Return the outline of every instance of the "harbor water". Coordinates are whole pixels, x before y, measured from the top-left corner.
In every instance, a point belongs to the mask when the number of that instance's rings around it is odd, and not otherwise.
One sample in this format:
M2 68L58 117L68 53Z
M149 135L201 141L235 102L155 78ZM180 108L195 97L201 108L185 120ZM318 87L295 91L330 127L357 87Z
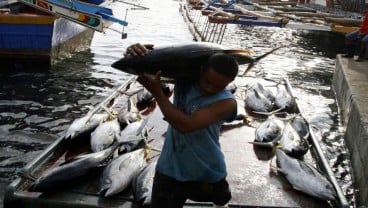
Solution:
M115 2L113 7L115 15L123 18L127 12L128 27L123 30L128 33L126 40L121 38L121 34L116 31L122 31L120 25L111 25L112 30L108 30L104 33L95 33L91 48L57 64L46 72L33 72L26 69L16 72L0 73L0 194L2 200L4 188L16 177L16 172L39 154L48 145L58 138L74 119L81 117L115 90L120 85L132 75L114 69L110 66L113 62L121 58L126 47L133 43L152 43L156 45L166 45L176 43L183 43L193 41L193 37L179 11L179 1L167 0L139 0L130 2L150 8L145 10L126 4ZM321 146L339 183L352 207L354 207L354 189L350 171L349 154L343 140L344 130L340 122L339 110L331 86L331 81L335 64L335 55L342 52L344 39L342 35L326 32L306 31L272 27L254 27L235 25L228 25L222 44L231 48L246 49L251 49L254 56L258 56L280 45L284 46L258 63L247 76L261 78L277 83L284 78L289 79L299 102L304 112L320 139ZM240 66L243 71L246 66Z

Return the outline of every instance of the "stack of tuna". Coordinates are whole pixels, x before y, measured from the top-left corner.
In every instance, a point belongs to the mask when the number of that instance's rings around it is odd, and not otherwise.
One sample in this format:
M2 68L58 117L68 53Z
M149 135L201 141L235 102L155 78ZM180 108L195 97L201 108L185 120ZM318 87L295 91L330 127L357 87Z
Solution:
M85 145L89 144L90 149L87 153L72 158L53 168L46 172L34 181L33 185L30 187L30 191L41 192L45 192L54 191L57 187L64 188L92 172L100 173L99 180L99 184L97 189L101 196L108 197L120 193L132 184L136 200L145 205L150 204L150 195L153 179L155 162L148 163L147 155L148 131L146 127L148 117L141 119L145 116L142 114L154 101L149 92L143 91L137 91L132 94L128 95L126 93L113 99L109 107L103 105L104 113L88 114L81 118L76 119L67 130L64 138L67 148L71 149L81 144ZM168 90L168 86L164 85L164 90ZM169 89L168 94L172 93Z
M317 198L325 200L336 200L336 192L330 181L321 173L316 169L309 165L301 159L309 150L309 144L308 140L310 135L310 129L306 120L301 116L294 98L284 85L278 84L276 96L272 91L261 84L257 83L248 90L245 100L245 105L246 111L250 114L268 116L266 120L256 127L255 134L255 140L251 143L257 146L269 147L276 152L278 170L283 173L294 189L301 191ZM277 117L281 114L284 117Z

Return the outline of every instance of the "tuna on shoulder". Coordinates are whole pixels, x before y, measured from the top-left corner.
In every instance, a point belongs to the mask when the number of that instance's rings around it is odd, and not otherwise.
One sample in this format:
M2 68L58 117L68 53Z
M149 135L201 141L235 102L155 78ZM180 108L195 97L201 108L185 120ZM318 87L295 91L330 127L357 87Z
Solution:
M249 50L242 50L226 49L221 45L212 43L200 42L193 42L186 44L180 44L153 48L146 56L131 56L129 55L119 60L112 64L112 67L128 73L135 74L145 73L152 74L156 74L157 71L162 71L161 76L174 79L196 79L200 74L201 68L208 58L215 53L223 53L232 55L237 60L238 64L249 64L253 67L253 64L279 48L277 48L259 57L255 58L251 57ZM249 66L247 70L251 70Z

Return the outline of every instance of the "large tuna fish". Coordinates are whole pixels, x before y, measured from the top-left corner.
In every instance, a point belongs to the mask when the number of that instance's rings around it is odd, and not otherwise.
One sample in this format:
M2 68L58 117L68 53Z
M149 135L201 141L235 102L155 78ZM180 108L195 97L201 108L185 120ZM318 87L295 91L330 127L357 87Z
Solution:
M280 120L276 118L270 117L265 121L263 122L256 128L255 133L255 141L258 142L271 142L280 137L282 133L284 126L283 121Z
M280 149L276 149L277 162L280 168L280 170L285 176L294 189L298 190L305 193L317 198L324 200L335 200L337 195L335 190L333 186L329 180L317 170L303 161L293 158L287 155Z
M133 179L146 164L145 158L144 157L146 149L142 148L135 151L128 153L122 155L112 161L104 170L101 178L100 179L100 189L99 187L100 193L106 192L104 194L105 198L106 197L117 194L122 191L129 186Z
M301 157L307 153L309 149L309 144L307 140L301 137L291 125L290 123L287 123L282 133L281 137L279 141L279 145L280 145L282 150L287 154L293 157Z
M85 116L74 120L67 130L65 135L64 138L67 139L73 140L74 138L81 137L87 135L89 136L92 131L101 123L106 119L107 119L108 115L106 114L94 114L92 117L88 114Z
M155 172L157 161L151 163L139 172L139 174L134 179L132 184L133 192L135 198L141 205L145 207L150 205L151 203L151 199L152 189Z
M90 144L91 142L91 150L94 152L98 152L103 150L112 145L115 140L116 139L117 139L120 133L120 125L117 118L114 119L100 124L99 125L91 134L91 139Z
M257 91L253 90L249 90L247 93L245 100L245 109L251 112L251 113L258 112L264 112L266 113L271 111L273 107L272 103L269 99L265 97L265 95Z
M287 91L283 85L278 85L277 87L277 91L275 99L275 106L279 109L288 111L293 112L295 112L296 106L295 98L291 96L289 92Z
M201 68L207 59L212 55L216 53L223 53L232 55L236 59L239 64L246 64L250 63L250 66L264 57L279 48L277 48L257 58L252 58L249 54L249 50L229 50L218 44L203 42L192 42L187 44L182 44L160 47L156 47L145 56L127 56L112 64L112 67L128 73L135 74L145 73L154 74L159 70L162 72L160 76L176 79L196 79L200 74ZM247 72L250 68L248 66Z
M84 176L88 173L106 165L106 159L107 161L119 145L116 143L108 148L100 152L92 153L80 156L79 156L71 161L55 168L44 174L35 181L31 187L29 191L35 191L39 192L50 191L54 190L59 187L64 187L71 183L72 181Z

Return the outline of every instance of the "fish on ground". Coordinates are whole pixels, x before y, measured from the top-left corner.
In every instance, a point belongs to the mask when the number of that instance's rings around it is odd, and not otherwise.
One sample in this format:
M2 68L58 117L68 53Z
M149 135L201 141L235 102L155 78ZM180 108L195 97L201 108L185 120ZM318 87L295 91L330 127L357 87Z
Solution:
M307 153L309 149L309 144L307 140L299 136L299 135L289 122L287 122L283 131L280 139L278 143L279 143L281 149L287 154L293 157L301 157Z
M269 142L274 141L274 140L279 138L281 135L283 131L284 125L283 121L275 117L270 116L267 120L263 122L256 128L255 133L255 142Z
M291 124L292 126L296 131L299 135L301 137L305 139L307 139L309 137L310 133L308 124L306 120L300 115L296 115L292 120Z
M145 132L145 127L148 121L148 118L140 120L130 123L120 132L120 136L118 138L118 142L121 143L128 141L139 140L143 138L144 138L146 131Z
M134 197L139 204L144 207L149 206L151 203L151 198L153 182L157 161L153 161L155 162L152 162L140 171L138 175L133 179L132 185L133 193Z
M64 187L71 184L71 182L82 177L91 172L102 167L106 166L107 162L106 162L117 148L119 144L115 143L115 144L104 150L99 152L82 155L77 157L72 160L65 163L64 164L52 169L44 174L36 180L30 188L30 191L39 192L53 191L59 187Z
M105 197L108 197L119 193L127 188L131 183L133 179L146 164L145 155L145 150L146 149L142 148L129 153L123 154L116 158L107 166L105 168L100 179L99 190Z
M286 178L292 186L296 190L303 192L311 196L324 200L335 200L337 196L336 192L331 182L321 173L319 171L303 161L289 156L279 149L276 149L276 157L277 163L279 167L279 171L284 174Z
M72 140L78 137L83 137L87 135L89 136L94 129L102 122L107 119L108 115L109 114L95 114L91 116L88 114L85 116L74 120L67 130L65 135L64 138L68 140Z
M253 113L256 112L269 112L272 110L273 106L272 102L268 99L261 93L258 93L260 92L254 90L250 90L249 92L248 90L245 100L245 109Z
M277 92L275 98L275 105L278 109L283 110L290 111L294 113L296 108L296 105L295 98L291 96L289 92L288 93L284 86L279 84L278 86L277 84Z
M271 101L272 104L275 100L275 96L273 92L269 89L263 86L261 83L258 82L252 86L249 90L253 90L258 92L259 93L263 94L267 99Z
M223 53L232 55L236 59L239 64L247 64L251 63L246 71L247 73L257 60L258 61L274 51L278 49L277 48L259 57L255 58L251 57L249 50L241 50L227 49L218 44L205 42L193 42L185 44L180 44L158 47L153 48L146 56L131 56L129 55L119 60L112 64L112 67L136 75L142 73L155 74L159 71L161 71L161 76L163 77L175 79L191 79L189 80L197 79L200 75L201 68L206 60L212 55L216 53Z
M101 123L99 125L91 134L91 141L90 139L91 146L91 150L94 152L98 152L103 150L112 145L113 143L118 137L120 133L120 125L117 118L115 118L115 119Z

